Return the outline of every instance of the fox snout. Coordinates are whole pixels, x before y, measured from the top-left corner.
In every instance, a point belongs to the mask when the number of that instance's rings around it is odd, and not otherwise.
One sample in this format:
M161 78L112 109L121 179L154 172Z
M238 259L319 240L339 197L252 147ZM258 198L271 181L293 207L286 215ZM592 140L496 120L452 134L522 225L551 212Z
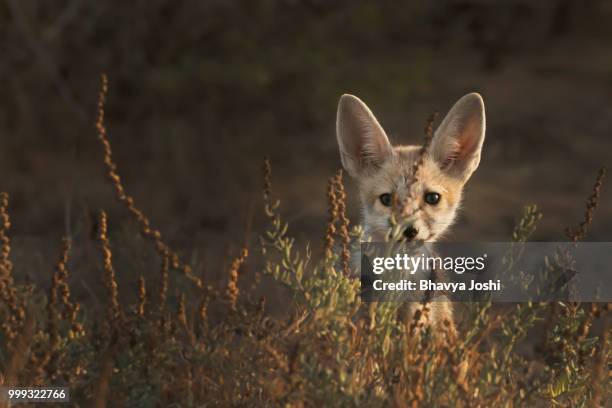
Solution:
M404 230L403 235L404 236L406 240L411 241L415 238L417 237L419 230L412 225L408 225Z

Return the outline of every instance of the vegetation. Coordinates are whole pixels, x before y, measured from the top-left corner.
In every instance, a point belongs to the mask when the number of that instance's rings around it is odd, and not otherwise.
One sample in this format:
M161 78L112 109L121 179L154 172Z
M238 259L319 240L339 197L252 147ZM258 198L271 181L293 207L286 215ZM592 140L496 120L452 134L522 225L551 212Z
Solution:
M261 235L260 249L244 247L227 269L227 283L221 289L208 284L167 244L122 185L104 124L104 104L107 85L104 77L99 106L97 128L110 181L118 199L132 217L140 236L151 242L160 268L158 280L151 279L145 270L126 270L116 265L114 255L133 249L112 242L108 216L100 210L97 228L100 270L103 274L106 291L104 313L88 312L94 304L77 304L71 299L70 280L77 271L70 270L71 242L65 239L47 292L28 282L16 282L12 274L9 205L8 194L0 196L0 320L2 327L0 342L1 383L8 386L68 385L74 406L340 406L586 406L598 406L610 398L612 388L607 371L612 361L610 330L606 325L610 315L610 304L524 303L497 310L487 302L466 305L457 333L432 333L427 324L428 304L423 304L413 316L402 316L401 305L390 303L361 303L358 281L347 276L350 238L360 234L358 227L351 230L345 212L345 196L341 172L330 179L328 193L330 212L327 233L320 245L325 249L319 260L308 247L298 249L279 211L280 202L273 198L271 163L264 164L264 208L270 225ZM267 297L256 295L263 282L286 289L291 300L282 314L267 310ZM534 206L527 207L512 239L524 243L536 227L540 214ZM590 225L605 171L601 171L587 209L586 221L568 232L572 240L583 239ZM117 275L127 273L141 275L130 302L118 296ZM540 326L538 355L529 357L519 351L533 328ZM261 259L262 268L244 268L249 257ZM604 323L603 330L593 331L594 322Z

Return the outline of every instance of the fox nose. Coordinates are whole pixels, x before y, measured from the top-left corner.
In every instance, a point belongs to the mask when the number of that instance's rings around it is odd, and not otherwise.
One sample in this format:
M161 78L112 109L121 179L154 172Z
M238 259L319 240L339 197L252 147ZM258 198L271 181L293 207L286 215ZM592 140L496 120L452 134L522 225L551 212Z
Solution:
M410 241L414 239L417 236L418 232L418 228L417 230L414 226L410 226L405 229L404 234L405 238Z

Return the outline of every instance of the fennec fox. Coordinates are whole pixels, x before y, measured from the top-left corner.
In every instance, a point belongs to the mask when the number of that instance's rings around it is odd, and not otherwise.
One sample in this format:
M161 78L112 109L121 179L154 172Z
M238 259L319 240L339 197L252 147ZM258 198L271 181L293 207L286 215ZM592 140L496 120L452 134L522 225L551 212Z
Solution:
M385 132L369 108L356 96L345 94L340 98L337 115L337 137L343 167L357 182L362 208L362 222L364 237L376 242L388 241L392 227L391 216L397 202L403 203L400 209L404 227L402 239L411 241L434 242L444 235L455 219L461 201L463 187L479 164L485 133L485 112L482 97L476 93L471 93L459 99L438 127L418 169L418 178L414 177L415 162L419 159L421 146L392 146ZM436 326L446 320L453 324L451 303L447 302L436 302L430 306L429 321Z

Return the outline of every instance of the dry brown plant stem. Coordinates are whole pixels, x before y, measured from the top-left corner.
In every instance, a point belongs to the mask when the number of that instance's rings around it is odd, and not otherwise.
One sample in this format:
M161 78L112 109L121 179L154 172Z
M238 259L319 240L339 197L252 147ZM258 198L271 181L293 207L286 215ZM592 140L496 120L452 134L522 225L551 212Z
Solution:
M153 241L155 249L161 258L170 258L173 268L182 270L185 276L199 288L204 289L204 285L201 279L193 274L191 267L181 261L177 253L170 248L162 239L161 231L151 226L151 222L139 208L135 206L134 198L127 193L124 187L117 169L117 166L113 160L112 150L105 125L105 105L108 88L108 80L106 74L101 74L101 87L99 95L96 126L98 138L102 145L104 162L107 169L107 175L113 186L117 198L127 209L130 214L140 226L141 235Z
M329 219L324 239L325 245L325 255L327 259L331 259L333 253L334 241L334 237L336 233L336 224L339 218L338 211L339 211L338 202L336 194L336 181L334 177L330 177L328 182L327 195L329 210Z
M21 327L21 331L17 337L5 372L4 381L2 385L7 386L12 386L17 385L18 376L22 371L27 363L30 352L31 341L35 330L35 321L30 310L26 314L24 323Z
M181 293L179 301L178 310L178 319L184 329L188 330L188 325L186 307L186 298L184 293Z
M62 254L56 268L59 274L60 279L58 288L60 301L64 308L62 315L62 318L66 319L71 323L70 335L74 336L83 335L83 326L78 321L77 317L80 310L80 304L76 303L71 300L69 281L69 275L68 262L71 249L71 240L64 237Z
M159 308L160 312L163 312L166 303L168 287L169 275L169 265L170 261L169 258L164 256L162 259L161 272L160 280L159 297Z
M112 262L112 253L108 237L107 214L101 210L99 218L99 233L98 237L100 242L103 259L103 264L105 275L105 284L107 288L110 300L109 301L109 317L113 325L116 325L120 317L121 311L118 298L118 289L115 271Z
M0 273L0 279L3 281L10 281L12 284L12 278L11 274L12 270L12 264L10 260L10 250L11 252L10 240L8 233L11 227L10 218L8 213L9 197L5 191L0 194Z
M346 198L347 198L343 182L343 173L341 169L336 173L335 182L337 200L338 218L339 224L338 235L341 240L342 245L341 262L343 272L347 277L350 272L350 246L349 225L350 221L346 214Z
M232 261L229 272L229 281L227 286L226 293L230 306L231 311L237 311L237 302L239 294L238 280L239 274L239 269L246 259L248 255L248 250L245 248L243 248L241 254Z
M573 228L569 227L566 230L566 236L574 242L582 240L586 237L588 230L592 224L594 211L596 210L601 192L602 185L608 169L604 166L599 171L595 183L593 187L591 196L587 200L584 219L578 226Z
M423 163L426 154L433 139L434 134L433 129L433 124L436 119L438 115L438 112L434 112L427 120L424 132L425 132L425 136L422 147L419 152L419 155L413 166L413 172L414 181L416 181L418 176L418 172Z
M145 313L146 295L146 288L145 279L142 275L139 278L139 300L137 312L138 316L143 317Z
M411 185L415 185L419 179L419 171L423 164L424 159L434 137L433 124L438 116L438 112L433 112L427 121L424 130L425 136L420 150L418 156L413 165L412 172L412 178ZM415 202L417 199L414 189L410 189L410 194L408 194L402 203L394 193L393 202L393 208L396 214L401 217L405 213L411 202Z
M327 195L329 218L324 239L324 247L326 259L331 259L333 255L336 236L341 244L341 269L346 276L350 273L350 242L349 227L350 221L346 214L346 194L343 182L343 173L340 168L334 176L329 178L327 191Z
M265 156L263 165L264 179L264 185L263 192L265 204L271 204L272 189L271 174L272 173L271 164L269 158Z
M52 277L52 283L49 292L49 296L47 304L48 324L48 331L50 343L50 353L57 347L59 340L57 325L58 316L57 305L59 288L63 273L62 269L64 268L67 261L67 253L64 249Z
M2 324L4 331L11 342L18 334L19 328L25 317L25 306L19 302L14 284L12 273L13 265L10 259L11 247L10 239L8 233L11 226L10 218L8 213L9 197L7 193L3 192L0 195L0 299L6 304L9 314Z

